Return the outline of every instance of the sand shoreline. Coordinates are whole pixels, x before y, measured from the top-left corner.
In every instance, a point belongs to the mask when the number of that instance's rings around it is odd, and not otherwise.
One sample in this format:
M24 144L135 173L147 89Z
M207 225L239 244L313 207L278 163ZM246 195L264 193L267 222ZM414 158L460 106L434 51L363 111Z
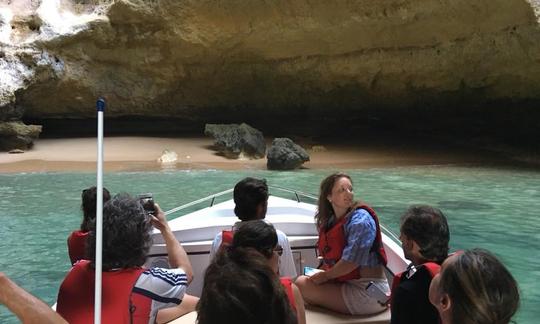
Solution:
M266 170L266 159L251 160L241 159L228 159L212 149L213 142L212 138L200 137L168 138L163 137L107 137L104 142L104 171L141 171L205 169L238 170L245 169ZM317 143L324 150L312 150L314 143L298 143L308 150L312 161L303 164L306 169L343 169L424 165L469 165L502 164L509 163L506 159L470 150L445 149L419 146L406 148L402 145L372 144ZM38 139L31 150L21 154L0 153L0 173L77 171L88 172L96 171L97 146L95 138L67 138L65 139ZM156 161L165 149L178 153L178 161L173 164L161 164Z

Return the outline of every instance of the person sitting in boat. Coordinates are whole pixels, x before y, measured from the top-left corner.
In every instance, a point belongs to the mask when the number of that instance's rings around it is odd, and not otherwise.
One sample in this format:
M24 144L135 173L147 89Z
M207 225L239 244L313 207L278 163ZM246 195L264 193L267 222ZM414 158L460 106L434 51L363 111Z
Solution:
M96 213L97 188L93 186L83 190L81 195L82 201L81 208L83 212L83 220L79 230L73 231L70 235L67 240L68 252L72 266L77 260L86 259L85 248L91 222L95 221ZM103 205L111 198L109 191L105 188L103 188Z
M246 221L264 219L267 211L268 196L268 187L265 180L247 177L236 184L234 188L233 197L235 204L234 213L241 220L234 225L232 230L223 231L217 234L213 241L210 253L210 260L223 244L231 244L234 231L239 223ZM279 269L280 276L287 276L292 278L296 278L297 274L292 252L286 234L279 230L276 230L278 237L278 243L283 249L283 253L280 258Z
M7 277L4 273L0 272L0 305L5 305L10 311L14 313L21 322L27 324L66 324L69 322L66 321L48 305L19 286Z
M433 277L439 272L440 266L448 255L449 230L446 218L439 209L424 205L410 207L403 215L401 219L400 236L405 258L412 261L406 271L397 275L394 279L392 286L391 317L391 324L412 324L416 323L433 324L438 324L440 321L437 309L432 306L428 299L429 287Z
M139 200L124 193L116 196L104 205L103 212L102 289L102 318L104 323L159 323L171 320L173 316L178 316L194 310L198 298L184 294L193 277L191 264L185 251L173 234L161 209L156 203L154 216L145 211ZM95 222L91 222L87 248L88 260L80 260L74 265L61 284L57 302L57 310L69 323L92 323L94 316L94 297L96 241ZM151 235L152 225L161 232L167 248L170 269L156 267L147 269L143 267L152 241Z
M282 324L305 323L305 314L303 310L303 302L299 294L294 292L294 287L278 277L277 272L278 255L280 251L275 231L272 226L261 220L242 222L235 234L232 244L219 249L205 272L204 282L201 297L197 307L197 324L212 324L217 323L226 324L249 323Z
M318 210L315 216L316 222L319 232L318 251L322 262L320 268L325 271L318 272L310 276L301 276L295 281L307 303L321 306L341 313L359 315L374 314L385 310L386 306L381 304L375 297L371 297L366 291L366 287L372 282L385 294L390 294L388 284L384 271L386 260L377 215L368 205L355 203L353 199L353 187L351 178L346 173L334 173L323 180L320 187L320 194L318 202Z
M508 324L519 307L519 290L516 281L504 265L489 251L481 249L473 249L455 253L448 257L442 264L440 273L433 278L429 292L429 300L437 309L440 315L442 324Z
M273 225L267 223L262 220L245 221L240 224L234 236L230 249L243 248L253 248L264 256L273 270L278 274L279 258L284 250L278 243L276 231ZM292 282L292 278L288 277L281 277L280 280L282 283L290 303L297 316L298 324L306 324L304 302L298 287Z

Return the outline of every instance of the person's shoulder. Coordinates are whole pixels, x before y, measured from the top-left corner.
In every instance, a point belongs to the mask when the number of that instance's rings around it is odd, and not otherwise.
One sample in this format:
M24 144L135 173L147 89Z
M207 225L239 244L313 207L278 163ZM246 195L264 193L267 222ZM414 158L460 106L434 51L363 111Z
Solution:
M350 225L365 224L367 222L375 224L369 212L365 209L361 208L356 208L351 214L347 223L352 224Z
M215 235L214 240L215 241L217 241L222 239L222 231L220 231Z
M287 235L282 231L278 229L276 229L276 233L278 237L287 237Z
M89 232L87 231L77 230L75 230L68 236L73 238L80 237L84 237L88 236Z
M172 285L187 285L187 276L185 271L181 268L165 268L153 267L151 268L145 269L141 276L144 276L153 280L159 280L167 282Z

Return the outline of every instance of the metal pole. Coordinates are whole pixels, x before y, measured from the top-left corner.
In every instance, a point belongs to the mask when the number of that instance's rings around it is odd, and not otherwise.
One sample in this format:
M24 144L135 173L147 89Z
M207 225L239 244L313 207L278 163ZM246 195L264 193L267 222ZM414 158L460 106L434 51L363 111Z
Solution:
M99 98L96 103L98 121L97 150L97 178L96 225L95 277L95 294L94 317L94 324L100 324L101 322L102 273L102 261L103 211L103 116L105 108L105 101L103 98Z

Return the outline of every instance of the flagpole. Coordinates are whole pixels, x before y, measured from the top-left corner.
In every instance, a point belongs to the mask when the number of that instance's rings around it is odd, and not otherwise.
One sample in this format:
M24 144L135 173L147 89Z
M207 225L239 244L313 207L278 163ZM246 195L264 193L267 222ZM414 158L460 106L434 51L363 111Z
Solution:
M105 108L105 101L103 98L99 98L96 103L98 123L97 127L98 132L97 139L97 176L96 227L96 240L95 263L95 290L94 313L94 324L101 324L102 271L102 260L103 210L103 116Z

